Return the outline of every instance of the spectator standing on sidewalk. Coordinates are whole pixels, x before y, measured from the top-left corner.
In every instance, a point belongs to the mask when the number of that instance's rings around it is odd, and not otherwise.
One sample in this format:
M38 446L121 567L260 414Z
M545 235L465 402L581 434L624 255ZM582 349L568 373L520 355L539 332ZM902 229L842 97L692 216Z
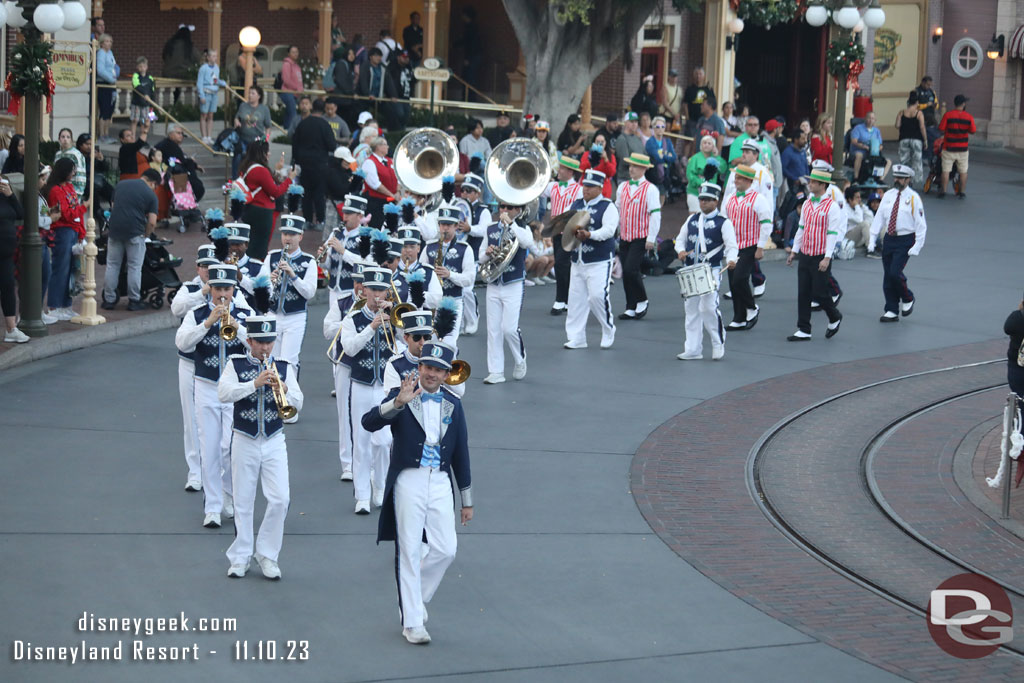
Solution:
M296 114L297 101L295 97L304 90L302 71L298 63L299 57L299 48L293 45L289 47L288 54L283 61L280 74L282 92L278 95L285 106L285 111L283 127L287 129Z
M155 228L159 203L154 191L161 181L160 175L155 169L147 168L139 178L122 181L116 187L108 227L107 258L104 281L102 309L113 310L118 299L118 285L122 263L127 260L126 279L129 301L126 310L135 311L146 309L147 305L141 301L141 270L146 248L145 243L146 235Z
M14 254L17 247L17 233L16 224L22 219L23 214L20 202L6 179L0 179L0 307L3 313L5 324L3 343L25 343L31 339L16 327L16 299Z
M139 129L149 124L152 108L146 98L153 99L155 92L155 81L152 76L148 74L148 59L144 56L139 56L136 62L136 71L132 77L132 85L133 89L131 99L130 114L133 130L137 133Z
M925 182L922 163L923 144L927 139L925 116L919 108L918 95L917 91L911 91L908 96L906 108L898 112L896 121L899 137L898 150L900 163L911 167L914 171L914 178L912 184Z
M116 103L117 92L113 87L104 87L100 85L113 86L121 73L112 52L112 37L108 34L103 34L98 38L99 48L96 55L97 98L99 117L99 133L101 142L109 144L114 141L109 136L109 130Z
M72 182L79 197L83 197L86 189L87 179L87 169L85 157L73 144L74 140L72 131L68 128L63 128L59 131L58 138L60 149L55 155L54 160L62 158L70 158L75 164L75 173Z
M85 222L89 209L89 202L80 202L71 181L75 171L74 161L65 158L56 161L47 182L39 192L47 198L47 204L52 210L59 207L60 215L52 220L53 243L51 249L51 273L47 288L47 300L51 313L61 320L69 320L77 315L72 310L72 298L70 290L72 250L77 241L86 237Z
M315 229L325 222L325 196L328 159L333 153L338 143L331 125L324 117L326 105L321 98L313 102L311 115L298 125L292 138L292 159L301 166L300 182L304 189L302 203L303 215L309 224L309 229Z
M261 261L265 259L273 229L275 204L277 198L284 194L292 183L296 174L294 167L290 169L286 177L280 183L276 182L275 174L271 172L269 165L269 143L264 139L257 139L248 148L242 163L243 173L242 177L252 196L251 201L246 204L241 221L250 226L250 241L247 253L251 260ZM281 174L285 165L283 154L276 164L277 174Z
M939 129L945 134L945 142L942 153L942 172L938 196L943 199L953 164L957 164L960 176L960 187L957 197L964 200L968 173L968 140L970 134L976 133L976 125L973 116L965 110L969 98L959 93L954 99L955 109L946 112L939 125Z
M196 89L200 99L200 133L203 142L208 145L212 145L214 141L212 134L214 116L217 109L219 97L219 88L228 84L220 78L219 64L217 62L218 51L211 49L206 52L205 61L200 67L198 72Z

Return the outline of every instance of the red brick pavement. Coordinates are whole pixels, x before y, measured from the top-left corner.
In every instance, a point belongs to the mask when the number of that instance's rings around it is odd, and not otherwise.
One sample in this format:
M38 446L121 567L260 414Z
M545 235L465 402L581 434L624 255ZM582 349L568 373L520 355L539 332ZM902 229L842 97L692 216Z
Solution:
M755 442L791 412L794 401L778 401L779 394L801 397L797 404L810 405L840 392L891 377L1001 357L1004 344L1000 341L829 366L757 383L712 399L676 416L657 429L638 451L631 467L632 492L649 525L675 552L712 579L752 605L811 636L887 670L912 679L999 678L1019 680L1024 673L1024 662L1003 652L975 661L958 660L943 653L931 640L923 618L851 582L796 547L773 527L752 500L745 484L745 459ZM806 440L820 440L820 453L844 444L838 440L821 439L821 434L858 419L857 415L843 414L818 427L818 434L805 432ZM828 512L832 500L821 498L816 485L794 490L794 497ZM864 434L860 447L892 419L859 425ZM923 584L918 589L924 597L934 585ZM851 488L863 486L857 481L838 481Z
M1001 454L1002 427L1001 413L991 416L996 423L979 441L972 464L972 474L979 490L981 490L993 505L1001 509L1002 503L1002 488L990 488L985 481L986 477L993 477L998 470ZM1021 486L1013 490L1011 497L1011 519L1024 520L1024 481ZM1024 466L1024 461L1019 461L1014 470L1014 477L1017 473L1017 468Z

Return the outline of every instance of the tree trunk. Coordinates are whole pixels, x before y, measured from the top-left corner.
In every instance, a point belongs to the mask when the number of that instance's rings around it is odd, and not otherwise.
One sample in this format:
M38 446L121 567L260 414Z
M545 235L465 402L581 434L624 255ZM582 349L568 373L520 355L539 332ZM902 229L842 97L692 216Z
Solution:
M586 90L616 57L632 49L632 39L650 14L659 4L658 0L593 0L593 7L589 12L589 26L576 21L561 22L552 4L544 0L502 0L515 31L525 58L527 75L524 111L537 114L551 123L553 135L557 136L569 115L576 113Z

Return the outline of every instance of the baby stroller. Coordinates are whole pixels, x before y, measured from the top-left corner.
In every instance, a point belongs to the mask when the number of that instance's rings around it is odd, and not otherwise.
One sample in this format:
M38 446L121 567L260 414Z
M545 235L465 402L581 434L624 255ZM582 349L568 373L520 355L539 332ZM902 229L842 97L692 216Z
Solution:
M942 151L944 147L944 137L940 137L935 141L933 149L933 154L931 158L929 173L925 181L922 189L924 194L928 194L933 186L941 185L941 179L942 167L941 161ZM954 193L959 194L961 190L961 181L957 164L955 161L949 175L949 179L954 189ZM939 188L940 192L945 190L945 188Z
M167 296L168 301L172 300L174 295L182 284L174 269L182 264L182 258L171 255L166 247L174 242L160 238L153 232L146 240L146 249L141 271L141 284L140 299L146 301L154 309L160 309L164 303L164 288L171 290ZM97 262L106 266L107 242L107 234L105 233L95 241L98 247ZM123 296L127 296L127 283L126 279L127 259L122 264L117 290L117 301Z
M191 183L189 175L184 166L179 165L171 168L167 176L166 185L171 196L170 215L179 218L178 232L183 234L190 225L203 223L202 214L198 207L198 202Z

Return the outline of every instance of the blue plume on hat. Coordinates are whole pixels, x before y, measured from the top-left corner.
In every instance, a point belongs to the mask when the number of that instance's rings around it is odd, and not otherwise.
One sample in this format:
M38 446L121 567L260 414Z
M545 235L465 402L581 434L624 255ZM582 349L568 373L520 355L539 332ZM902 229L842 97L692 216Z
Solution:
M386 233L380 230L373 230L370 236L373 260L380 266L384 266L390 259L389 250L390 252L390 241Z
M455 177L452 175L447 175L442 178L441 194L443 199L446 203L450 203L454 197L455 187Z
M705 181L712 181L718 178L719 172L719 163L714 159L708 159L703 171L703 177ZM713 160L716 163L712 163Z
M389 203L383 207L385 225L391 234L395 234L398 224L400 210L397 204Z
M222 227L218 227L211 230L209 234L210 238L215 241L219 239L227 239L231 233L227 228Z
M410 301L418 308L422 308L425 298L425 273L423 269L419 269L407 275L407 280L409 288Z
M365 259L369 256L371 248L371 234L374 230L368 226L360 226L358 233L359 237L358 244L358 250L361 258Z
M240 220L246 205L245 193L237 187L232 187L229 194L230 202L230 213L235 221Z
M589 159L590 165L594 170L601 162L601 157L603 150L603 146L596 144L591 146L589 153Z
M304 188L300 185L296 183L292 183L289 187L286 193L286 201L288 212L294 214L298 212L301 200L304 194Z
M259 314L265 314L270 310L271 286L271 280L269 276L264 274L256 277L253 281L253 291L254 307Z
M232 187L230 194L230 199L232 200L245 201L245 195L243 191L237 187Z
M211 208L206 211L205 215L206 219L211 220L224 220L224 213L222 209L216 208Z
M223 262L228 258L229 249L228 238L231 233L226 227L216 227L209 231L209 237L213 242L215 249L215 257L218 261Z
M603 153L604 149L603 145L602 145L598 143L594 143L591 147L591 151L599 153Z
M404 198L399 204L403 224L407 225L411 225L415 222L416 206L416 201L410 198Z
M443 297L440 302L434 314L433 322L434 330L438 337L442 339L450 334L454 330L458 315L457 308L457 301L452 297Z
M304 187L297 183L292 183L287 190L287 194L291 194L304 195Z

